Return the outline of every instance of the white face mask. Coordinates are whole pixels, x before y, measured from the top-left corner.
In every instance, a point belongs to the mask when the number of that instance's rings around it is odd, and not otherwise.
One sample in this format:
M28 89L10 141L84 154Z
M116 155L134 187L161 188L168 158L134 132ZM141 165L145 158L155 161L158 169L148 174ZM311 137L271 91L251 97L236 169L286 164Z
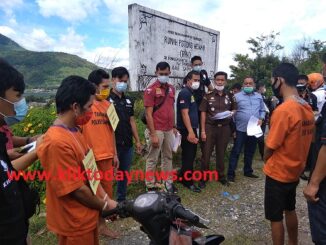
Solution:
M191 86L191 87L193 90L197 90L199 88L200 84L200 82L193 82Z
M169 80L169 76L158 76L158 79L160 83L164 84L168 82Z
M224 89L225 86L217 86L216 84L215 89L219 91L225 90Z

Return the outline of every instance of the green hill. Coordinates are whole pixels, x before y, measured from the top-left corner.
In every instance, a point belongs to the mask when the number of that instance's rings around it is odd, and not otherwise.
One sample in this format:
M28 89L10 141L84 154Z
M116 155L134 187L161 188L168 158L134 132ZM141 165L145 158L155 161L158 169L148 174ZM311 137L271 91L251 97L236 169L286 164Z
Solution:
M64 77L71 75L79 75L85 77L93 70L97 68L97 66L75 55L59 52L38 52L30 51L25 49L9 38L0 34L0 56L6 60L23 74L28 88L57 88Z

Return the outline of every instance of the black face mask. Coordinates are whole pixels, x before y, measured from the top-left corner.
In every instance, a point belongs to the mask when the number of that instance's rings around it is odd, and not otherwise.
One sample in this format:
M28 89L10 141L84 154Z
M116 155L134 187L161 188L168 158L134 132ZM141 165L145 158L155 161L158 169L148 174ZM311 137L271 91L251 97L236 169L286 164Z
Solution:
M281 94L280 93L281 88L282 84L280 81L280 85L277 87L275 86L277 82L278 79L275 79L274 83L272 84L272 88L274 95L278 98L282 98Z

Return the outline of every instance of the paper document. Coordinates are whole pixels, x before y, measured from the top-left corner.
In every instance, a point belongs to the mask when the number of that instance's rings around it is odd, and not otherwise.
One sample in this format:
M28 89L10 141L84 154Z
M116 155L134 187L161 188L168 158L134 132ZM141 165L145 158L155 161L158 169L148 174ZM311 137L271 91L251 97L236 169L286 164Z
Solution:
M216 114L215 116L211 117L211 119L215 120L219 120L231 117L232 116L232 112L227 110L228 111L221 112Z
M114 131L115 131L119 122L119 116L117 115L113 102L109 107L107 111L107 115L109 119L111 125Z
M28 153L34 150L35 150L36 146L36 141L33 142L28 144L20 148L19 152L22 153Z
M259 119L254 116L251 116L248 123L247 128L247 135L250 136L256 136L254 137L258 138L263 135L262 129L261 128L258 124Z
M265 103L264 104L265 112L268 113L270 113L270 111Z
M181 135L178 131L176 135L174 133L173 135L174 139L173 139L171 147L172 147L173 152L177 152L178 148L181 144Z

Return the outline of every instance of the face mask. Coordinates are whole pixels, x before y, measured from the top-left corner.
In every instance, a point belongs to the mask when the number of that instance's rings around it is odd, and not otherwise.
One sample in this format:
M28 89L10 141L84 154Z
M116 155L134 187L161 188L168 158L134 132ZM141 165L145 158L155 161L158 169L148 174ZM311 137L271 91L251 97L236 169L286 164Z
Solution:
M168 82L169 78L169 76L158 76L158 79L161 84L164 84Z
M199 88L200 84L200 82L193 82L191 86L191 87L193 90L197 90Z
M76 125L84 125L88 123L92 117L93 113L92 111L88 111L84 113L83 114L76 117L75 121Z
M15 116L7 116L2 113L0 113L0 114L4 116L4 120L8 126L14 125L14 124L18 123L24 119L27 113L28 109L28 108L25 97L24 99L23 97L20 101L13 103L3 98L0 98L3 100L9 103L14 105L14 109L16 114Z
M194 71L200 72L202 69L203 68L199 65L195 65L193 68Z
M110 93L110 90L108 89L102 89L101 91L100 89L100 94L96 94L96 98L100 100L106 100L108 97Z
M225 86L217 86L216 84L215 89L219 91L225 90L224 89Z
M244 87L243 90L245 93L249 94L253 92L254 88L252 87Z
M297 86L296 84L297 91L300 93L304 92L306 89L306 85L298 84Z
M280 93L280 88L281 90L282 83L280 83L280 84L276 89L275 85L277 82L277 80L275 80L275 81L272 85L272 89L274 94L277 98L281 98L282 97Z
M116 85L116 90L120 93L122 93L126 91L127 89L127 83L123 82L117 82Z

